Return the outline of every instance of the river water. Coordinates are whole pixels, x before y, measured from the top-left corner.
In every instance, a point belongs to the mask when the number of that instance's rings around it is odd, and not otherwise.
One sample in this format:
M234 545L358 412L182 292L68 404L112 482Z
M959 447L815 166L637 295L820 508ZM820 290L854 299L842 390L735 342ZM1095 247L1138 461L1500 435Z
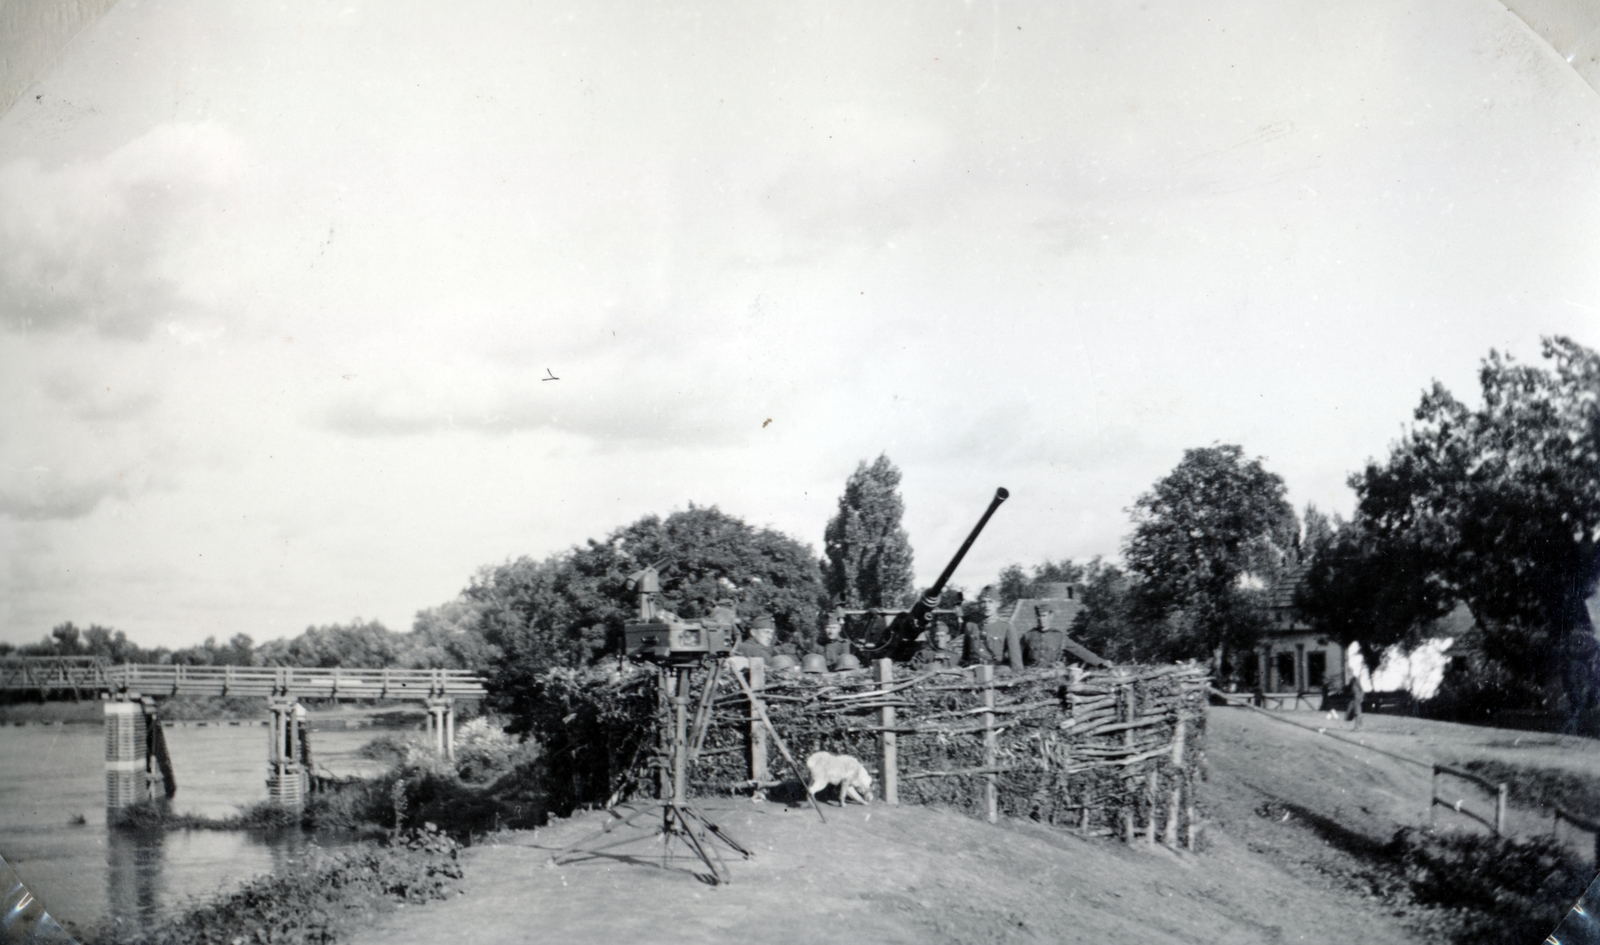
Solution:
M182 830L149 837L106 829L103 728L97 723L0 728L0 853L55 918L86 928L110 917L140 929L193 903L205 901L253 877L289 868L315 844L336 845L340 840L281 830L272 836L243 831ZM193 724L165 729L178 787L173 810L222 818L265 799L269 730L261 725ZM358 749L378 733L371 729L317 731L313 721L312 745L317 763L338 775L371 775L383 770L381 764L359 757Z

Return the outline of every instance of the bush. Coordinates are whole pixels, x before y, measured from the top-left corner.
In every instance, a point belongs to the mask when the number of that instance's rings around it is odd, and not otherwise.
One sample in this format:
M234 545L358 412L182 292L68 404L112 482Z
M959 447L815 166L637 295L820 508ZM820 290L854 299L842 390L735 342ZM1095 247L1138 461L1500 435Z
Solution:
M114 923L91 932L88 939L112 945L240 945L245 942L296 945L303 943L335 943L360 914L398 902L420 903L443 898L455 892L463 875L456 842L430 824L387 846L373 844L341 853L313 855L303 867L285 875L261 877L215 902L181 914L148 933L128 935Z
M1506 838L1480 834L1433 834L1405 828L1398 832L1386 850L1401 868L1416 899L1422 903L1462 911L1463 930L1456 938L1493 945L1518 945L1539 941L1560 923L1570 906L1585 892L1595 872L1572 857L1566 849L1548 837Z

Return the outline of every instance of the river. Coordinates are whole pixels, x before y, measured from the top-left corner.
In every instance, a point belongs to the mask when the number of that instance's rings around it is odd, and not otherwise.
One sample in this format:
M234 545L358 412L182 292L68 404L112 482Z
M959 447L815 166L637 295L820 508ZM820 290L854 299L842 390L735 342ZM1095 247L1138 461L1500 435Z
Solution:
M287 868L316 844L338 844L341 840L282 830L272 837L245 831L180 830L148 837L106 830L104 728L96 723L0 728L0 856L15 868L27 886L59 920L87 927L112 917L141 929L191 903L207 900L255 876ZM178 785L173 810L221 818L266 799L268 730L254 723L237 726L213 722L202 727L194 723L165 729ZM313 719L312 745L318 764L337 774L372 775L384 766L360 757L357 750L379 733L372 729L318 731Z

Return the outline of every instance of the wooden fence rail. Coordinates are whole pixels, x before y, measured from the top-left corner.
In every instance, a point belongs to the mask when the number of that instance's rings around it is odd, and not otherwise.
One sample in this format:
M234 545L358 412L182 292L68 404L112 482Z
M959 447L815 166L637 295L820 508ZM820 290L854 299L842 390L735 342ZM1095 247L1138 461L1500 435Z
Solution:
M1600 824L1594 821L1568 811L1559 805L1555 805L1552 826L1552 839L1557 837L1560 823L1564 821L1593 835L1593 861L1596 869L1600 871Z
M1495 783L1472 773L1436 763L1432 767L1429 813L1429 827L1434 825L1434 807L1444 806L1492 828L1496 836L1504 836L1508 794L1508 786L1504 783ZM1439 781L1441 774L1472 782L1495 796L1495 808L1492 822L1464 806L1464 800L1458 798L1452 803L1441 799L1439 795Z

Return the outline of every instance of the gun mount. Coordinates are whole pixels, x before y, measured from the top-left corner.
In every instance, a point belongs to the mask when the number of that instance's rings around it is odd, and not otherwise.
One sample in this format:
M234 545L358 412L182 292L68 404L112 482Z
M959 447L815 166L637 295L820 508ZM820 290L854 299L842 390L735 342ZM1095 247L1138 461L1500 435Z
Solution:
M889 658L898 661L910 660L916 653L918 636L929 629L940 597L948 581L973 543L997 509L1009 496L1009 491L1001 486L996 492L992 501L968 536L935 581L909 610L879 610L866 612L853 629L847 626L845 634L863 659Z
M625 590L636 591L638 598L637 622L627 623L624 633L624 654L627 658L663 664L693 664L705 658L727 656L736 644L736 626L733 622L710 619L683 620L659 602L660 578L654 564L630 575Z

